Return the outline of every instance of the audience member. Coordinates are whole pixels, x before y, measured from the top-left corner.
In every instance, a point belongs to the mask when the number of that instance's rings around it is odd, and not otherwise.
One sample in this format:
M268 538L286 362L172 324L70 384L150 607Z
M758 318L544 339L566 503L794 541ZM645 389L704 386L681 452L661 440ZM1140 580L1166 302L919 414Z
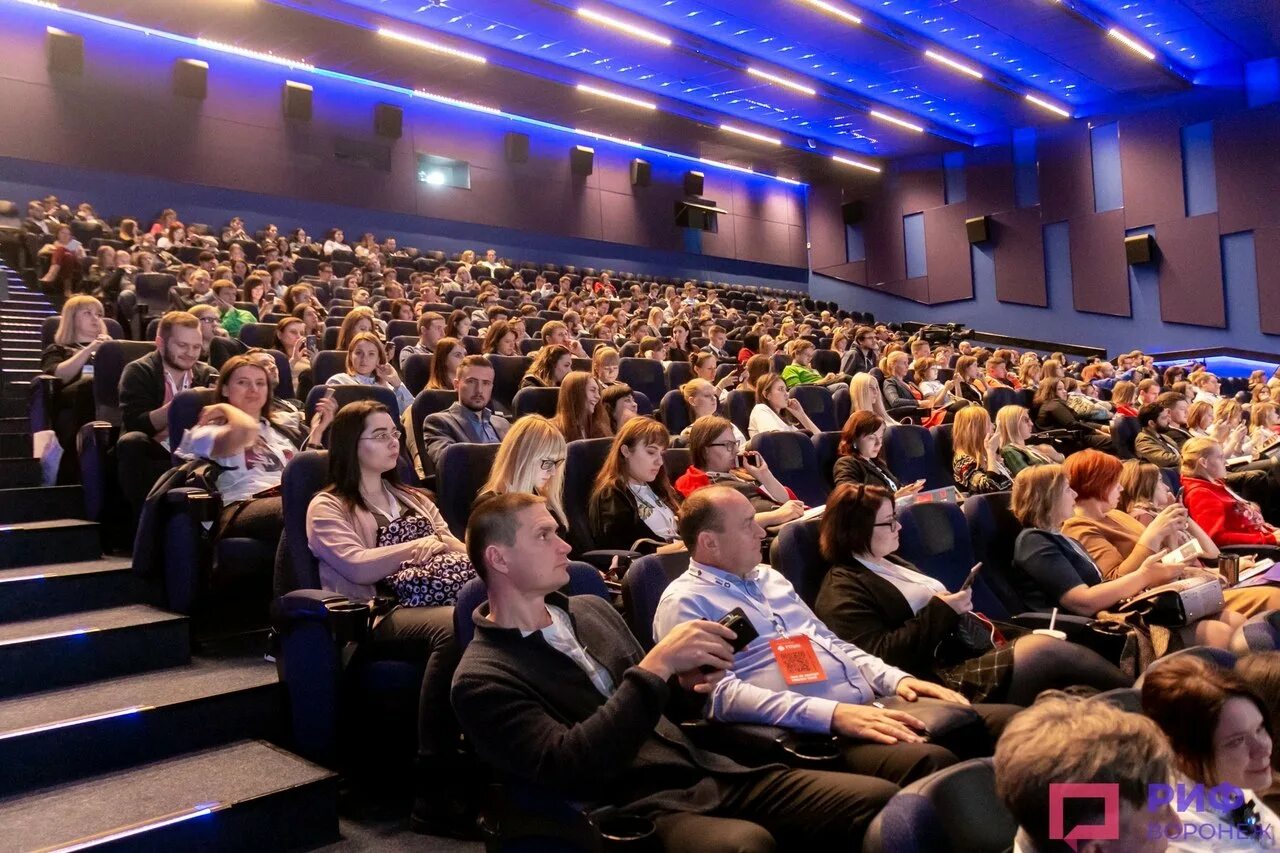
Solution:
M756 384L756 403L750 414L748 434L752 438L762 433L777 431L802 431L812 435L820 432L798 400L789 396L785 382L777 373L770 373L761 377Z
M1055 463L1063 462L1063 455L1049 444L1028 445L1027 440L1035 431L1028 411L1020 405L1009 405L1003 407L997 412L995 425L1000 447L1000 457L1011 477L1015 475L1024 468L1035 465Z
M445 335L445 319L439 313L432 311L426 311L419 316L417 325L419 333L419 338L415 343L407 345L401 350L399 361L400 368L402 372L410 355L418 354L434 354L437 344Z
M589 522L596 547L605 549L634 550L633 546L644 541L643 550L652 550L655 541L659 552L679 550L676 517L681 495L672 487L664 464L663 451L668 448L669 436L665 427L651 418L637 417L628 421L616 434L604 464L596 476L589 503Z
M833 474L835 484L847 483L873 485L886 489L892 494L898 497L917 493L924 485L924 479L904 484L890 471L881 454L884 438L885 424L882 418L868 411L854 411L843 427L838 450L839 456L834 465Z
M382 342L372 332L356 332L346 347L345 372L337 373L327 379L328 385L363 385L389 388L395 396L401 414L412 406L413 396L389 362Z
M613 432L607 408L601 404L601 393L597 383L590 373L583 371L569 372L560 384L555 416L552 420L553 425L561 432L566 441L611 437Z
M629 420L638 416L638 406L631 387L624 383L614 383L603 390L600 404L608 414L612 433L616 435Z
M558 387L572 369L572 354L566 347L557 345L546 345L539 350L521 381L520 387Z
M1028 706L1043 689L1084 685L1103 690L1130 685L1130 680L1112 664L1090 649L1050 637L1028 634L997 643L994 639L981 651L961 638L965 626L990 637L993 633L989 620L973 611L972 587L954 592L893 554L898 550L900 524L896 518L892 492L873 484L839 484L828 500L821 524L822 558L833 565L824 576L814 607L815 614L837 635L917 677L943 684L973 701L1004 701Z
M1183 501L1191 517L1217 545L1271 545L1280 543L1280 531L1267 522L1258 504L1247 501L1230 488L1227 482L1226 460L1220 446L1213 439L1192 438L1183 445L1180 458L1180 467Z
M756 451L743 452L740 434L727 419L714 415L706 415L698 418L688 430L691 463L687 470L676 479L675 489L686 498L699 489L712 485L725 485L738 491L750 500L756 511L755 520L763 528L768 529L799 518L805 510L803 503L773 475L763 457Z
M465 347L459 340L449 337L444 337L437 342L425 388L435 390L453 390L455 386L454 382L459 366L467 354Z
M598 346L592 356L592 373L600 387L606 390L618 383L618 374L620 366L620 356L617 350L609 346Z
M423 446L419 449L424 474L429 475L438 470L440 459L447 447L456 443L492 444L501 443L511 426L505 418L493 412L490 407L494 378L494 369L486 356L476 355L462 358L453 383L459 397L448 409L427 415L422 423Z
M969 406L957 412L952 431L953 453L952 468L954 484L960 491L975 494L1008 490L1011 486L1012 478L1001 457L1001 437L993 430L991 420L985 409L980 406Z
M557 536L567 536L567 523L562 501L564 472L567 449L565 438L548 418L533 414L519 419L504 436L487 480L478 493L476 504L490 496L514 493L537 495L546 500L546 506L557 522Z
M56 381L48 416L63 452L57 482L61 485L71 485L79 482L77 438L80 427L95 419L96 413L93 393L94 357L100 347L111 339L104 322L102 305L94 296L74 295L64 303L52 343L41 354L41 373L53 376Z

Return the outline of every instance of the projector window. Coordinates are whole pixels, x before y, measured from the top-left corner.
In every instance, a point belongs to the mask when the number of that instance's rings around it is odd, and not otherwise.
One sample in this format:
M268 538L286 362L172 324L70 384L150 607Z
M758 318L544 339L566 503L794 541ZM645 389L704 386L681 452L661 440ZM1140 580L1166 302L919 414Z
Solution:
M434 187L449 187L470 190L470 168L467 162L430 154L418 154L418 181Z

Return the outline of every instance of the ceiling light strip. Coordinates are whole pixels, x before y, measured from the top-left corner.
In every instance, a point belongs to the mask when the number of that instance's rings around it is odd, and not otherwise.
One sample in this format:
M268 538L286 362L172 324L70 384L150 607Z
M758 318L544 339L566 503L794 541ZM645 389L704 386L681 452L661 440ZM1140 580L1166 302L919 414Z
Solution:
M727 132L775 145L782 146L782 139L735 126L726 124L720 124L720 129Z
M1029 93L1024 96L1027 101L1043 109L1058 115L1064 118L1072 118L1071 113L1065 109L1051 102L1045 100L1035 95Z
M754 67L747 67L748 74L805 94L812 96L818 94L814 88Z
M934 61L973 78L980 80L984 79L983 73L976 69L952 59L947 56L930 49L926 49L924 53L926 57Z
M833 161L846 165L852 166L861 169L878 174L883 170L881 168L871 164L847 158L837 155L832 156Z
M200 47L217 52L229 53L243 58L305 71L320 77L330 78L395 94L409 99L418 98L447 106L491 115L515 122L535 126L562 133L604 140L630 148L638 148L654 154L692 163L700 163L731 171L748 174L790 185L806 186L803 182L755 171L751 169L652 146L591 131L578 129L423 90L417 90L311 65L307 63L205 39L199 39L74 9L60 7L45 0L0 0L0 6L10 3L38 8L57 14L193 47ZM7 641L0 641L0 645L81 634L98 629L90 628L57 633L50 636L30 637Z
M858 25L862 25L862 19L856 15L841 6L822 0L801 0L806 4L830 15L838 18L852 24Z
M650 110L657 110L657 104L589 85L579 83L576 88L580 91L590 94Z
M487 58L481 55L464 51L442 44L380 27L375 31L380 35L390 39L439 53L481 64L487 64Z
M593 22L646 41L668 47L672 44L671 39L616 18L601 13L587 7L580 7L576 10L579 16Z
M1108 36L1124 45L1134 52L1151 61L1156 60L1156 54L1142 43L1115 27L1111 27L1107 31Z
M873 109L869 111L869 115L880 120L911 130L918 133L924 133L925 129L921 126L882 112L878 110Z

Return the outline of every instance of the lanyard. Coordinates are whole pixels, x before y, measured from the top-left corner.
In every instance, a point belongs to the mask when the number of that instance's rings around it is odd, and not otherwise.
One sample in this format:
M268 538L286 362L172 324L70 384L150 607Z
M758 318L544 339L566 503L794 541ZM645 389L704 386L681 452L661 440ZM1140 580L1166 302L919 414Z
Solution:
M747 595L748 602L760 613L769 619L776 633L781 637L786 636L785 624L781 618L768 604L767 600L759 601L753 596ZM705 573L700 569L691 565L687 570L696 577L713 583L727 590L736 591L734 585L716 576Z
M191 371L184 371L182 378L182 383L180 388L177 386L168 370L163 370L166 383L175 397L180 391L184 391L190 389L192 376Z

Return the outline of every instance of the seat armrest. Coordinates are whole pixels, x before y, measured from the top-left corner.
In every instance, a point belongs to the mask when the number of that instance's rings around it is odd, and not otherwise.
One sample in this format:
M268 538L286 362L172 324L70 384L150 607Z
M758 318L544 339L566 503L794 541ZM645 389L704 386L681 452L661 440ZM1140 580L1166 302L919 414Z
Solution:
M114 460L108 457L117 437L115 427L108 421L95 420L81 427L78 437L78 450L85 500L87 520L98 521L102 519L110 483L114 478Z
M1068 641L1089 648L1113 663L1119 663L1126 641L1125 632L1120 623L1102 622L1088 617L1059 613L1054 624L1055 629L1063 631L1067 636ZM1029 630L1048 629L1052 614L1040 612L1027 612L1010 618L1010 622L1016 626ZM1110 630L1101 626L1113 626Z
M196 522L215 522L219 517L222 507L220 495L197 487L180 487L169 490L165 495L166 504L171 510L186 513Z
M774 726L750 724L730 724L704 720L682 722L681 729L701 748L728 755L741 763L752 766L778 762L801 768L832 768L840 758L836 736L817 733L801 733Z
M28 414L31 430L34 433L52 428L52 414L58 381L54 376L47 374L40 374L32 379L29 394L29 409ZM74 448L63 448L64 452L74 452Z
M312 622L327 623L330 618L329 604L349 603L345 597L337 593L316 589L300 589L285 594L274 601L271 607L271 617L273 625L278 631L288 630L292 625L302 622Z

